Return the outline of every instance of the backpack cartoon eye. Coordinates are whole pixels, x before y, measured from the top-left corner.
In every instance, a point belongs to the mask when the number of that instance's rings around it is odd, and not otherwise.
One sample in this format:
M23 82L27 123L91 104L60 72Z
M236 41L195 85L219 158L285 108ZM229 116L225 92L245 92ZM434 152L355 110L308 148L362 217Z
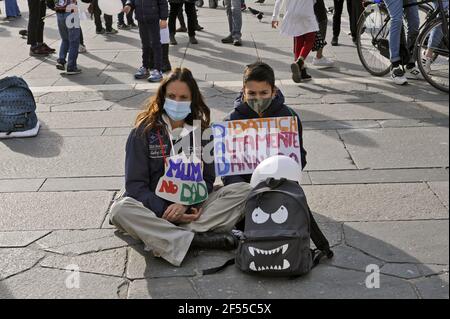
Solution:
M0 80L0 139L4 139L18 137L33 137L38 134L40 126L36 113L36 104L33 95L26 82L21 78L13 76L15 77L7 77Z

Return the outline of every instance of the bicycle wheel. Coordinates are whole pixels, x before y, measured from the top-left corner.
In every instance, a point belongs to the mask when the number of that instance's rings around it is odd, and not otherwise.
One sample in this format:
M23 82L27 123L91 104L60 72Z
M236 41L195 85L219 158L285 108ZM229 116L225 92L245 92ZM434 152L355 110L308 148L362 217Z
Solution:
M383 76L389 73L391 63L389 57L389 23L384 23L389 17L388 12L384 9L375 4L366 7L358 22L357 33L357 49L360 60L364 68L371 74L377 76Z
M449 30L443 30L442 21L438 19L430 23L419 36L417 42L415 55L417 60L417 64L424 78L434 87L444 92L449 92L449 40L448 38ZM431 36L434 29L435 37L432 41ZM427 53L432 56L427 58Z

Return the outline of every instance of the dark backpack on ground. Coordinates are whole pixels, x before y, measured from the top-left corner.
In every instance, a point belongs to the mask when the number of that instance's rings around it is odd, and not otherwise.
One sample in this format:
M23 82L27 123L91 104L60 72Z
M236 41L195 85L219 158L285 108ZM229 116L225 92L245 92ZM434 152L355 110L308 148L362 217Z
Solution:
M0 133L5 133L10 134L14 132L21 132L30 130L36 127L38 120L36 114L36 104L33 95L26 82L21 78L13 76L14 77L7 77L0 80Z
M228 261L224 266L206 270L202 274L209 274L217 272L234 263L243 271L249 273L270 276L299 276L308 273L313 267L317 265L322 257L333 258L333 253L330 249L329 243L317 225L307 203L305 195L300 185L296 182L284 179L278 180L270 178L255 187L248 196L245 208L245 228L237 250L236 259ZM311 239L317 248L313 251L310 247Z

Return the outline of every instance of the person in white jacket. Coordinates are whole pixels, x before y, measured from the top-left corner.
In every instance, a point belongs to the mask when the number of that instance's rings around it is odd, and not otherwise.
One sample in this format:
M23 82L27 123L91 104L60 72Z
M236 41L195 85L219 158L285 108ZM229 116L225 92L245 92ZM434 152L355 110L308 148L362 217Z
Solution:
M310 80L311 76L306 72L305 61L312 49L314 45L316 34L319 28L314 11L315 0L280 0L276 0L272 20L272 28L277 28L279 25L279 16L281 7L284 1L286 6L286 11L280 28L280 32L282 35L289 36L294 38L294 63L291 64L292 78L294 82L299 83L303 80Z

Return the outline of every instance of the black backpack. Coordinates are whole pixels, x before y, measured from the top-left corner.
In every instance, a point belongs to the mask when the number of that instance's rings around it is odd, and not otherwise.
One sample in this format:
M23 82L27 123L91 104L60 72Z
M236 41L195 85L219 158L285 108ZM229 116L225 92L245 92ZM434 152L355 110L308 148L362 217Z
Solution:
M36 110L36 104L33 95L26 82L21 78L13 76L0 79L0 133L5 133L10 134L14 132L21 132L30 130L36 127L38 120L35 112Z
M333 258L333 253L330 249L329 243L319 228L308 206L304 192L300 185L296 182L284 179L278 180L270 178L256 186L249 195L245 207L245 228L237 250L237 255L235 259L229 261L223 266L204 271L203 274L215 273L234 263L241 270L248 273L270 276L299 276L308 273L313 267L317 265L322 257ZM317 249L312 250L309 245L312 239Z

